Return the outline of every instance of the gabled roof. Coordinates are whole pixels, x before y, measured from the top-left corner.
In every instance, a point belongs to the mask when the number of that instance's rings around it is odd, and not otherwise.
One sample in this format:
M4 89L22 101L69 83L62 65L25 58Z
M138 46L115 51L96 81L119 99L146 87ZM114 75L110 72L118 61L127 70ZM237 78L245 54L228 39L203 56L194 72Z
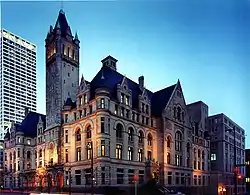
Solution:
M100 70L93 79L90 84L91 84L91 97L93 98L95 91L98 88L105 88L109 90L111 95L112 100L113 99L117 99L117 84L121 84L124 77L125 76L116 71L106 66L102 66L102 67ZM143 93L142 92L140 89L138 84L128 78L126 78L127 80L128 87L131 91L132 89L132 103L134 108L138 108L138 96ZM151 91L147 90L147 93L151 101L153 94Z
M170 99L173 92L176 86L176 84L175 84L168 87L158 91L154 93L152 100L152 114L156 116L160 116L165 108Z
M45 115L34 112L29 112L25 118L21 123L19 127L19 131L23 132L25 136L30 137L36 137L37 135L37 126L39 122L39 118L41 117L43 124L44 129L46 125L46 117Z
M43 124L43 128L45 128L46 124L46 117L45 115L34 112L29 112L22 122L19 124L14 124L15 131L17 132L21 132L27 137L31 137L33 138L37 136L37 126L39 122L40 116ZM5 138L9 139L10 138L10 134L11 133L7 132L4 138L7 139Z
M100 70L96 75L91 82L91 97L94 98L95 90L98 88L105 88L109 90L111 94L111 98L116 99L117 99L117 84L121 84L122 80L123 80L124 76L118 72L106 66L102 66ZM146 90L148 97L151 102L152 115L157 116L161 116L162 112L167 104L175 88L176 84L161 90L154 93L151 91L147 89ZM142 93L141 89L139 88L139 84L133 81L128 78L127 78L128 88L133 91L132 92L132 103L133 108L138 108L138 98Z

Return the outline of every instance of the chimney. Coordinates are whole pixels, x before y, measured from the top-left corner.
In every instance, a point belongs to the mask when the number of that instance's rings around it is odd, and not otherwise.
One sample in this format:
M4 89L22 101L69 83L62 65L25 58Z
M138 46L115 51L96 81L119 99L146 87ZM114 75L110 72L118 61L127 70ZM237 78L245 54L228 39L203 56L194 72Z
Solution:
M139 84L139 88L142 90L144 87L144 76L140 76L138 79Z
M28 107L25 107L25 118L27 116L30 111Z

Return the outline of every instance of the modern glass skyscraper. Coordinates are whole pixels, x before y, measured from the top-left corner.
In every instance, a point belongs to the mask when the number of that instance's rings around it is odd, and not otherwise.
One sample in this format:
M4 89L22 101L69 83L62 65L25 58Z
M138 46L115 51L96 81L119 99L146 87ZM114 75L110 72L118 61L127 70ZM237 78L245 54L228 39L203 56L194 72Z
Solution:
M33 44L12 33L5 30L1 30L0 37L0 139L3 139L5 134L8 130L12 122L18 123L22 121L25 114L25 110L36 111L36 46Z

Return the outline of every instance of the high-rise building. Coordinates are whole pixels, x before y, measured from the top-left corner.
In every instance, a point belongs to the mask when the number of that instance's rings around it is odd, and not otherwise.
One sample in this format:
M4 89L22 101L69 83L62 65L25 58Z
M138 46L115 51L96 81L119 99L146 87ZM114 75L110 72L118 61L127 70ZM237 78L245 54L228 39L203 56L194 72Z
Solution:
M243 185L244 183L243 179L245 175L245 166L239 166L245 163L245 130L238 125L228 117L224 114L216 114L218 115L209 116L207 122L208 129L211 136L211 181L214 183L210 185L219 187L214 191L223 190L227 191L229 194L233 194L234 184L234 171L237 171L237 175L238 193L240 193L245 190ZM234 168L234 159L235 161L234 152L234 146L236 145L236 161L237 169ZM234 130L235 132L236 144L234 144Z
M21 122L23 120L25 113L25 107L32 111L36 111L36 46L20 37L6 30L1 30L0 37L0 139L3 139L5 134L8 130L12 122L17 123Z

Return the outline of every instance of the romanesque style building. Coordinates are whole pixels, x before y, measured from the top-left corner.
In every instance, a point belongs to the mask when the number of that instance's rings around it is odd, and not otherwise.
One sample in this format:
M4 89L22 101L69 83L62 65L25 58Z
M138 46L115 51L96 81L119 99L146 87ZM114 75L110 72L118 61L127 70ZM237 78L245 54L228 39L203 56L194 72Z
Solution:
M45 116L30 112L22 123L12 128L11 132L5 136L5 156L6 176L5 185L9 186L12 182L16 187L20 182L22 186L28 184L36 186L67 186L71 181L72 187L78 188L90 185L93 179L97 186L115 185L124 186L133 185L133 179L136 174L140 183L144 182L147 169L151 170L152 174L165 186L186 187L203 187L209 185L209 141L206 137L207 132L205 123L208 111L208 107L201 101L187 106L179 79L175 84L155 92L145 88L143 75L139 77L136 83L119 72L116 59L110 56L102 60L102 64L99 71L91 81L86 81L82 75L79 83L79 41L77 35L73 36L63 11L60 11L58 18L54 27L51 26L46 39L46 123ZM25 176L20 180L20 174ZM30 117L36 117L32 121Z

